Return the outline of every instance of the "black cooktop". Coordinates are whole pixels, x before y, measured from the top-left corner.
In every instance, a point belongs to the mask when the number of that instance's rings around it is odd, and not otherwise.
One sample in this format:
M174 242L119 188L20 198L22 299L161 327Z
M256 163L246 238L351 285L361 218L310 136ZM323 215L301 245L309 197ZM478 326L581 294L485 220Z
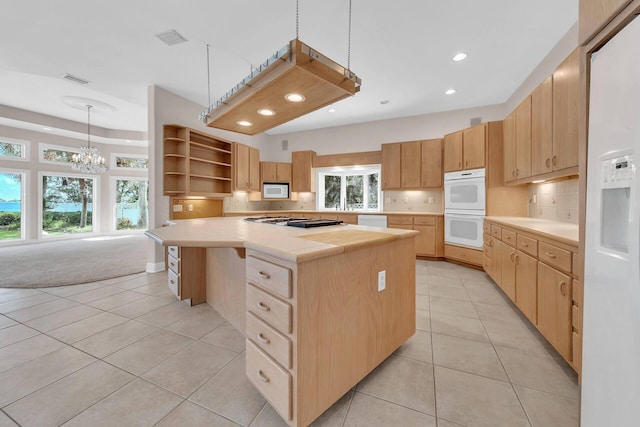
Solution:
M256 223L262 223L276 225L283 225L304 228L338 225L344 222L340 220L314 219L310 219L302 217L272 216L262 216L260 217L248 217L243 220Z

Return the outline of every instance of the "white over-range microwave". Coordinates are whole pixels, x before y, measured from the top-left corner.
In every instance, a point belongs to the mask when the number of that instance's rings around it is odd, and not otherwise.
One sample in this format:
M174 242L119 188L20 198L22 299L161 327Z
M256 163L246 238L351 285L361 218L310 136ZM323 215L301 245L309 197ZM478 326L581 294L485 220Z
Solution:
M263 183L263 199L289 199L289 183Z

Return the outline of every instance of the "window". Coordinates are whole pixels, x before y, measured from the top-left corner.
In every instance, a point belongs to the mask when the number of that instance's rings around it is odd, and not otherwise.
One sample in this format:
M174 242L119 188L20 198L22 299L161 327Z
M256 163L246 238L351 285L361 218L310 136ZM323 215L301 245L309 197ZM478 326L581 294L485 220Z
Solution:
M382 211L380 183L379 185L380 165L371 166L359 166L339 168L326 168L317 170L317 198L318 210L342 210L365 211Z
M115 178L115 212L116 230L147 229L148 215L148 180L137 178Z
M23 238L23 224L24 216L23 211L24 189L24 173L18 173L14 171L10 171L0 170L0 242L11 240L18 240Z
M40 144L40 161L44 163L51 163L55 164L64 163L70 163L73 155L79 153L79 150L75 150L69 147L65 147L57 146L52 145Z
M27 160L27 142L5 138L0 138L0 159L9 160Z
M111 164L116 166L114 168L123 169L148 169L148 159L146 155L126 154L112 154L111 159Z
M94 220L93 216L94 184L94 178L80 176L50 175L42 175L42 235L46 237L82 233L92 232Z

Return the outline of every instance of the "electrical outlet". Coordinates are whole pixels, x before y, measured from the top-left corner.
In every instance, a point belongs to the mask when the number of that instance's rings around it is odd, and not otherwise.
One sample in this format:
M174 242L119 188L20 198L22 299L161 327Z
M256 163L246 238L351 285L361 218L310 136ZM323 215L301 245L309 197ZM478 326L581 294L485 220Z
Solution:
M183 205L181 204L174 204L173 207L173 212L182 212L183 210Z
M193 212L193 205L191 204L188 205L188 210L189 212Z
M532 197L532 203L535 204L537 203L537 195L534 194Z
M378 273L378 291L380 292L386 289L386 271L384 270L379 272Z
M434 203L434 199L431 195L429 198L428 196L428 202L429 204L433 204Z

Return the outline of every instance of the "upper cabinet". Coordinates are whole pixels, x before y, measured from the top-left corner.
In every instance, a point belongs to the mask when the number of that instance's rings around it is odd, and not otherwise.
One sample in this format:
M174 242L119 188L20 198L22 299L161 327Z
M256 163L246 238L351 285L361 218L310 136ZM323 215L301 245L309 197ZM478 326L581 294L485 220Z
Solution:
M579 83L579 50L575 49L560 65L555 72L540 84L503 122L505 151L504 156L504 183L528 183L534 180L574 175L578 173Z
M302 151L292 152L292 179L291 192L316 192L312 177L312 173L313 157L316 155L314 151L306 150L308 151Z
M186 127L175 125L165 125L163 129L163 191L165 195L172 196L182 195L187 196L221 197L230 196L232 191L232 149L233 143Z
M235 153L234 157L235 161L235 180L234 189L236 190L253 191L260 191L260 175L259 150L249 146L237 143L235 145Z
M382 144L382 190L433 188L440 188L442 184L442 139L415 141L399 143Z
M458 171L463 169L463 131L458 131L444 136L444 172Z
M622 8L631 3L631 0L579 0L579 41L581 45L586 43L589 40L617 14Z
M261 183L268 182L290 183L292 176L292 163L276 162L260 162L261 174Z
M483 124L450 134L444 136L444 172L450 172L470 169L485 168L486 135L486 127L484 123Z
M580 63L579 49L576 49L562 62L553 75L553 148L552 165L554 171L578 166L578 131L579 123L580 79L579 75Z

